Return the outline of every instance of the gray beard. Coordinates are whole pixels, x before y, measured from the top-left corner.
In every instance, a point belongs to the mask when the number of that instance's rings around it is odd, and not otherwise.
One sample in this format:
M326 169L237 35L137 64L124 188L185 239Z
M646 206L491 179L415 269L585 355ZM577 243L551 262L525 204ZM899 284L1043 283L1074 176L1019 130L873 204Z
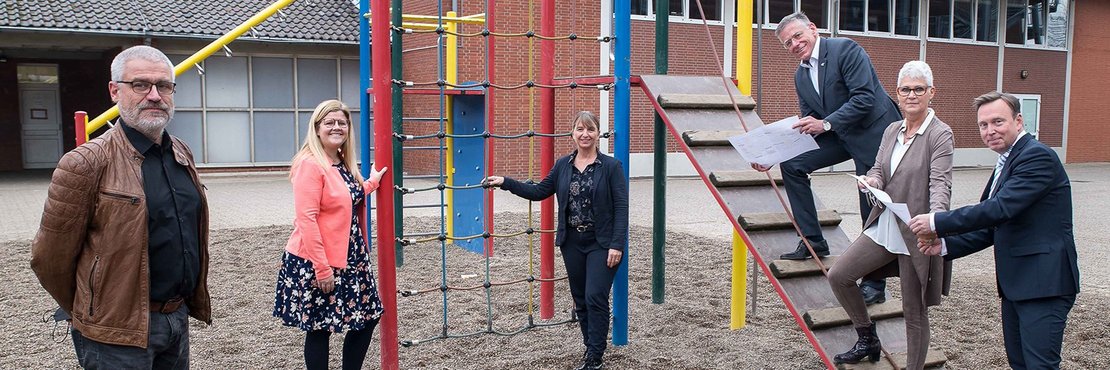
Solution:
M159 118L139 119L140 108L136 107L127 111L121 107L120 110L120 115L124 123L138 131L148 138L155 142L159 141L169 121L173 119L174 111L172 108L166 110L167 114L167 118Z

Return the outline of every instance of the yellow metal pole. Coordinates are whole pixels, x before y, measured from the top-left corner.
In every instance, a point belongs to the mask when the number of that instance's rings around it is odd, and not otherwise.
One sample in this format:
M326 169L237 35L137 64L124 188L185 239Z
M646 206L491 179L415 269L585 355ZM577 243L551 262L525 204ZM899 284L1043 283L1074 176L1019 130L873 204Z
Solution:
M732 282L730 300L730 329L735 330L743 328L746 323L746 301L747 279L747 247L737 231L734 230L732 244Z
M752 64L752 29L753 1L737 0L736 69L737 85L742 94L751 96ZM730 329L740 329L744 327L746 319L747 261L747 247L738 232L733 230L731 307L730 320Z
M445 34L445 64L446 82L450 84L457 84L457 37L452 34L458 30L457 12L448 11L445 20L444 29L450 33ZM446 140L446 185L454 186L455 161L453 139L449 137ZM447 189L445 194L446 202L446 212L448 216L446 222L446 228L449 236L453 236L454 205L452 189ZM453 97L447 94L445 108L447 116L446 125L446 133L454 134L453 125Z
M752 40L753 32L752 28L753 8L753 1L738 0L736 8L737 9L736 56L736 73L738 88L743 95L751 95L752 77L752 64L753 60L752 53L753 48Z
M250 30L250 28L263 22L281 9L286 7L296 0L278 0L266 8L259 12L231 31L222 36L177 65L174 69L175 76L180 75L194 66L239 37ZM118 116L119 112L117 106L114 106L98 116L86 126L86 132L93 132L103 126L110 120Z

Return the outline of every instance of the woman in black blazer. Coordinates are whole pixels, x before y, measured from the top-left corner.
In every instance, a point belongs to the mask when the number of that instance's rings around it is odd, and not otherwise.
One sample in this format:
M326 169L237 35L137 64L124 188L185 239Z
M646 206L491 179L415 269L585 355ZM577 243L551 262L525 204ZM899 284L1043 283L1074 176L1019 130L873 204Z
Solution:
M540 183L525 183L507 177L489 176L486 182L491 186L498 186L518 196L537 202L556 194L559 212L556 242L560 247L586 350L579 369L601 369L609 328L610 313L609 296L615 274L627 245L628 233L628 193L627 182L621 163L614 158L600 153L598 149L599 129L597 116L590 112L584 111L576 114L571 135L575 149L572 153L557 160L548 175Z

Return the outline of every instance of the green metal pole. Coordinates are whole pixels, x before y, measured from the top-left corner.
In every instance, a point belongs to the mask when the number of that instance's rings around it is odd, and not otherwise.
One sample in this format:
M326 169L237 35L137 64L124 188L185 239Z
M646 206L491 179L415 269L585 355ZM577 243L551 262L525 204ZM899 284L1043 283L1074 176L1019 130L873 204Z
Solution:
M653 219L652 293L652 301L655 305L664 303L665 273L666 215L666 139L666 126L657 111L654 115L654 167L653 180L654 184ZM669 13L669 1L656 1L655 54L655 74L667 74L668 67Z
M392 123L393 131L399 133L403 132L403 96L402 87L396 84L392 84ZM391 58L392 70L392 79L399 80L403 79L402 46L402 38L399 33L391 32L392 38ZM394 184L398 187L404 187L404 162L402 141L393 140L393 164L391 169L394 173ZM399 191L394 191L394 227L397 238L404 235L403 230L404 206L402 197L403 193ZM402 0L392 0L392 16L391 25L402 25ZM395 242L395 257L396 267L403 267L403 247L400 242Z

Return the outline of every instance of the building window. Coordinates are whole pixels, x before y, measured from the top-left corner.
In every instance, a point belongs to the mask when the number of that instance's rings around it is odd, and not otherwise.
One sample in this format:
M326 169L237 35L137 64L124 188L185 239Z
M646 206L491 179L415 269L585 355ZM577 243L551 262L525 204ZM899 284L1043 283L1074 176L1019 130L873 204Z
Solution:
M989 42L996 42L998 0L929 0L928 31L928 37L944 39L958 39Z
M918 35L919 15L919 0L842 0L840 4L839 14L840 18L839 29L845 31L867 32L914 36Z
M820 29L828 29L829 0L758 0L764 2L764 7L767 18L764 23L776 24L784 17L800 10ZM754 19L752 23L758 23L758 19Z
M700 22L703 18L698 6L697 0L667 0L669 3L669 14L672 20L693 21ZM705 13L705 20L712 22L721 22L723 18L723 0L701 0L702 9ZM631 0L631 14L650 19L655 17L655 0Z
M352 108L352 120L357 122L359 115L358 61L353 59L238 56L232 58L212 57L203 62L204 75L192 70L177 77L177 90L175 97L178 112L168 130L188 143L192 149L197 162L206 166L286 165L300 145L308 129L311 112L320 101L340 97ZM171 60L176 63L186 59L184 55L170 55Z
M1007 0L1006 43L1011 44L1060 48L1066 47L1067 21L1067 1L1053 0Z
M1039 121L1041 101L1041 96L1038 94L1012 94L1020 101L1020 108L1023 119L1023 126L1026 132L1033 135L1034 139L1039 137Z
M976 11L976 41L997 42L997 32L999 13L998 0L978 0Z

